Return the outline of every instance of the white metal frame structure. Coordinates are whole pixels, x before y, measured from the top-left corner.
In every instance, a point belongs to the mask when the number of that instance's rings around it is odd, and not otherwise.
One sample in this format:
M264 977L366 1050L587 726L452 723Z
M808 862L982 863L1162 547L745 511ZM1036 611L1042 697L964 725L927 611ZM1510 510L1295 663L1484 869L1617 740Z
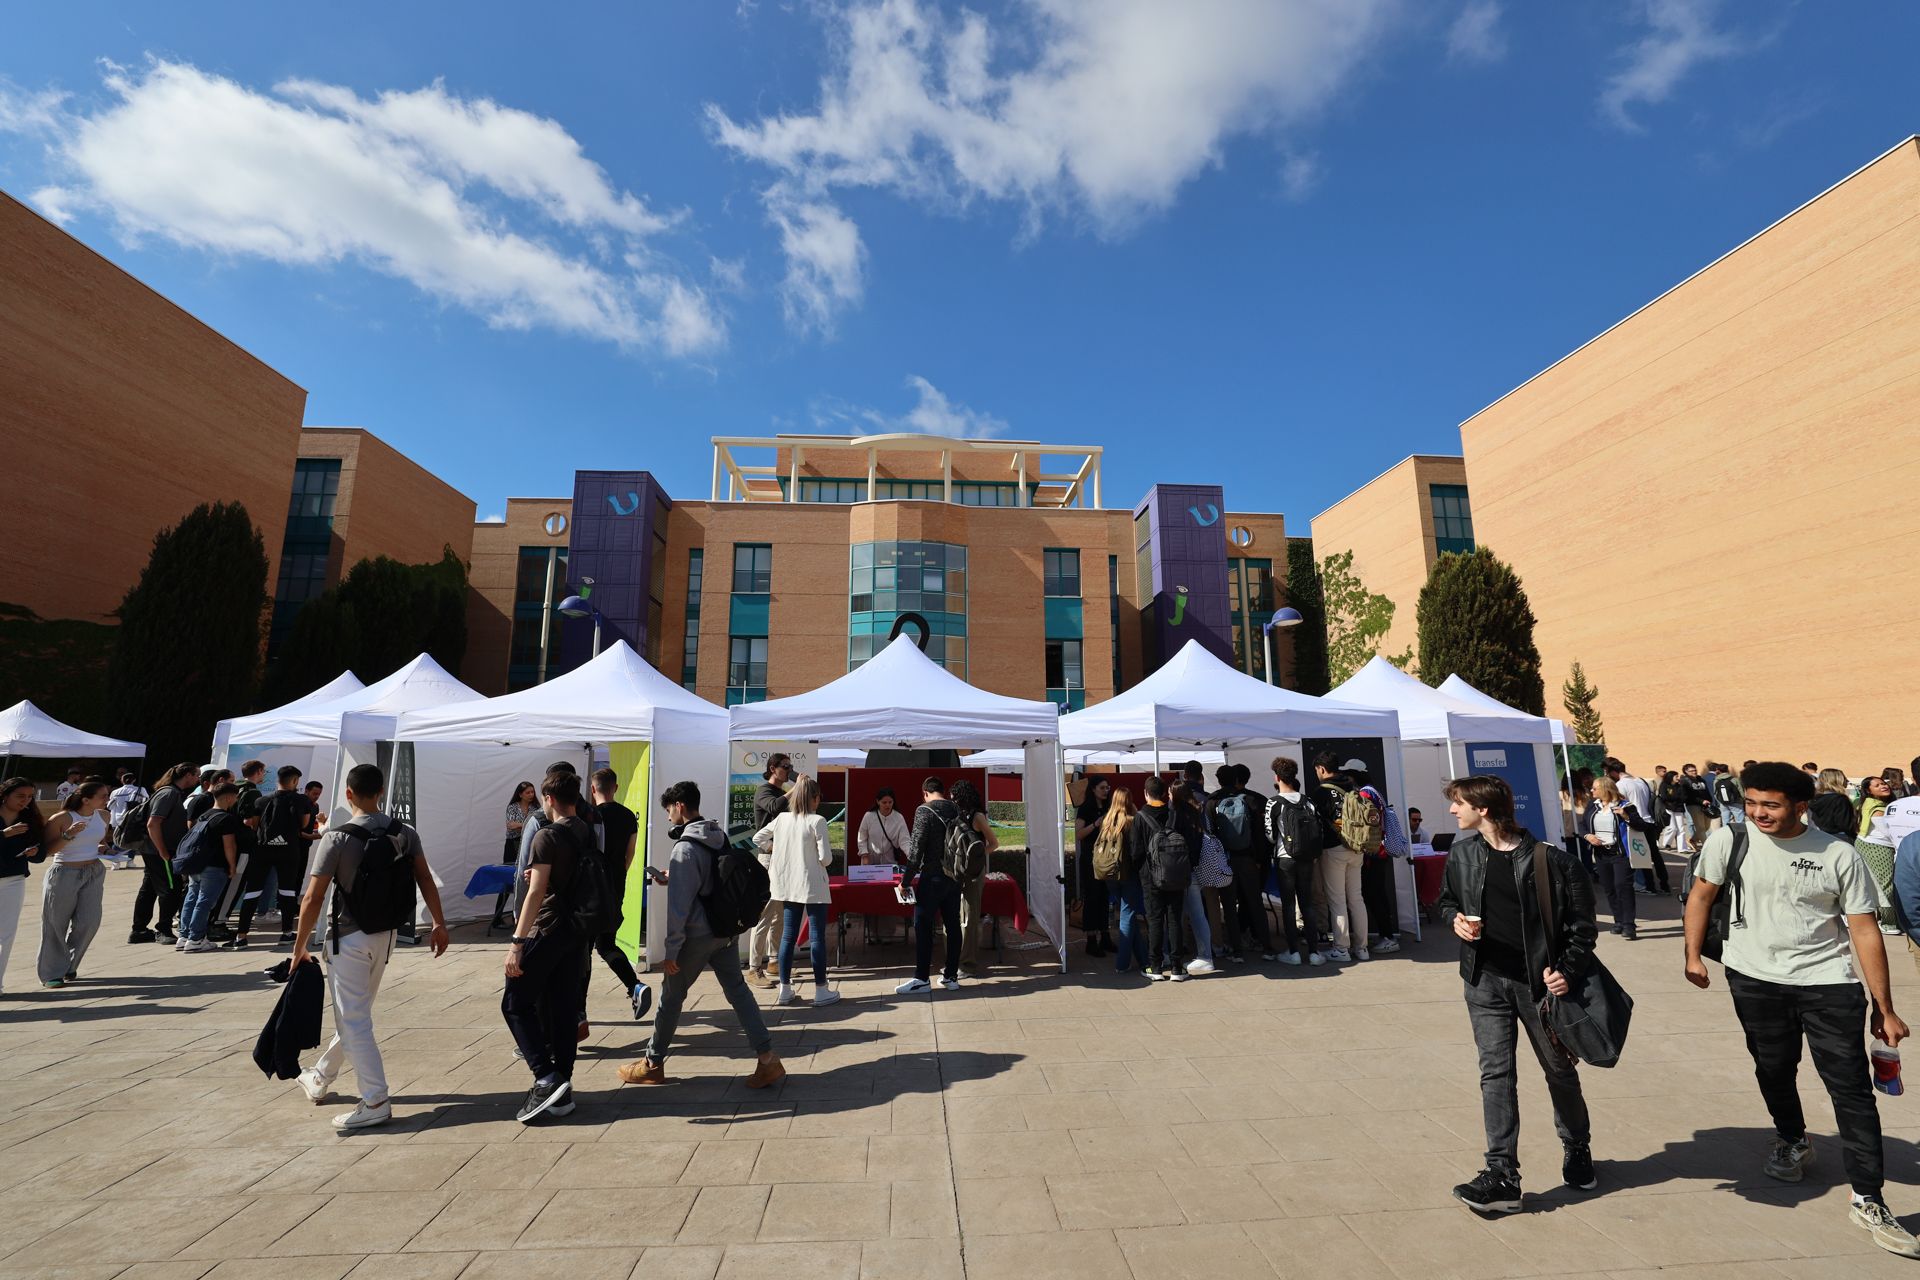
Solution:
M880 459L887 454L940 454L943 500L953 502L953 460L956 455L1004 455L1016 486L1016 507L1101 508L1101 446L1073 446L1027 441L969 439L910 433L887 433L860 437L787 433L771 437L713 436L712 501L799 502L801 470L807 448L866 452L869 501L880 480L896 478L881 476ZM784 493L780 465L742 464L733 454L739 449L787 449L789 454ZM1072 471L1048 473L1041 469L1042 460L1050 455L1079 460ZM1038 487L1030 496L1029 483Z

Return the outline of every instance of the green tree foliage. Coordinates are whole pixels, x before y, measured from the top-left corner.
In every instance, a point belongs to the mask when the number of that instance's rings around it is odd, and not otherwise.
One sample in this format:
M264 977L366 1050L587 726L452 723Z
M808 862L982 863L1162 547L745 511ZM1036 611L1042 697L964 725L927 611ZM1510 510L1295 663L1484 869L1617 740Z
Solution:
M1387 597L1370 591L1352 569L1353 552L1345 551L1326 557L1319 566L1326 631L1327 664L1332 684L1344 682L1379 652L1380 644L1391 627L1396 604ZM1387 660L1404 669L1413 657L1410 649L1400 655L1389 655Z
M1583 744L1604 744L1605 740L1602 718L1595 705L1600 692L1597 686L1589 682L1580 663L1576 661L1572 664L1569 678L1562 686L1563 704L1572 722L1576 740Z
M1431 684L1455 673L1479 690L1507 704L1536 715L1544 714L1544 688L1540 656L1533 637L1535 618L1518 576L1486 547L1469 552L1441 554L1431 570L1417 603L1417 635L1420 671Z
M205 756L216 720L249 706L256 687L267 605L267 561L261 536L240 503L201 505L175 526L156 535L149 563L116 612L119 620L106 676L112 734L146 742L149 762L164 765Z
M277 655L270 675L267 701L277 704L299 697L349 669L368 684L387 676L424 651L449 671L458 672L467 644L466 608L467 569L449 547L438 561L410 565L385 556L358 561L338 584L303 605Z
M104 733L109 722L105 677L116 631L112 625L78 619L43 619L26 607L0 602L0 653L7 655L0 667L0 708L28 699L50 716L89 731Z
M1327 622L1319 573L1314 560L1311 539L1291 537L1288 541L1288 572L1286 582L1286 604L1301 613L1303 621L1288 631L1292 648L1293 687L1299 692L1323 696L1329 689Z

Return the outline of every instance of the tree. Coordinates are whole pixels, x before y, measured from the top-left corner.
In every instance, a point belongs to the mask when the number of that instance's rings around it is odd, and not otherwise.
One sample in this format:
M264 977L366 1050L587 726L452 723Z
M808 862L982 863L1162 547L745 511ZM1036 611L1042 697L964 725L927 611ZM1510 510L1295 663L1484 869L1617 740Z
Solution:
M1291 537L1288 541L1288 566L1285 603L1302 614L1302 622L1290 630L1294 687L1298 692L1322 696L1329 690L1327 622L1320 578L1314 559L1311 539Z
M1320 562L1319 569L1327 639L1327 657L1330 680L1335 683L1344 682L1375 656L1392 623L1396 605L1390 598L1370 591L1352 569L1353 554L1350 550L1331 555ZM1389 655L1388 660L1404 669L1413 657L1410 649L1398 655Z
M157 533L148 564L115 613L119 622L108 664L107 691L114 733L146 742L148 762L164 767L182 760L204 758L218 718L245 710L255 692L267 606L267 560L261 535L241 504L201 504L175 527Z
M438 561L410 565L385 556L358 561L338 584L303 605L276 658L269 680L269 699L277 704L305 694L347 669L369 684L390 674L424 651L450 671L458 671L466 649L467 570L449 547Z
M1583 744L1604 744L1605 740L1601 715L1595 705L1600 692L1598 687L1589 683L1581 664L1576 660L1572 664L1569 678L1562 686L1563 704L1572 722L1576 740Z
M1495 699L1535 715L1544 715L1544 689L1540 656L1533 636L1535 617L1517 575L1488 549L1482 546L1469 553L1443 553L1434 565L1417 601L1417 630L1420 670L1431 684L1453 673Z

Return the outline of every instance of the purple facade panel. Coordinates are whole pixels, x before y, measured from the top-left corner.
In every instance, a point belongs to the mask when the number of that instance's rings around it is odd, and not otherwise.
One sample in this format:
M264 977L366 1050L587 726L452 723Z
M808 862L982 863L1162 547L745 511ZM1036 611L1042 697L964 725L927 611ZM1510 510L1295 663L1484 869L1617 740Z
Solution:
M1193 639L1228 663L1234 662L1222 487L1198 485L1155 485L1135 511L1136 518L1144 511L1148 517L1153 570L1150 633L1156 652L1150 655L1150 667L1156 667Z
M568 565L571 591L579 592L585 579L592 579L590 601L601 613L601 648L623 639L644 656L651 653L648 625L649 583L652 577L656 529L664 535L664 519L671 502L650 473L643 471L580 471L575 474ZM567 627L563 636L558 670L571 670L589 660L593 628L589 622Z

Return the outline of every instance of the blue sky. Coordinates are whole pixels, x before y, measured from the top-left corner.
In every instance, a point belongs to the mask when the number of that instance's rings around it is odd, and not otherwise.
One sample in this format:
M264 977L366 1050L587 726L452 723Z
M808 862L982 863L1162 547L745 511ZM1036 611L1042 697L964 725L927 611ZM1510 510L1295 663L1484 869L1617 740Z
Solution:
M308 423L367 426L497 513L508 496L566 494L574 467L647 467L677 496L706 497L712 434L919 428L1106 445L1107 501L1130 505L1153 481L1223 482L1232 508L1285 511L1294 527L1411 451L1455 452L1458 421L1916 130L1916 8L1901 4L1685 0L1182 0L1021 0L1008 4L652 0L617 4L326 5L87 3L20 10L0 47L0 187L62 221L72 232L308 389Z

